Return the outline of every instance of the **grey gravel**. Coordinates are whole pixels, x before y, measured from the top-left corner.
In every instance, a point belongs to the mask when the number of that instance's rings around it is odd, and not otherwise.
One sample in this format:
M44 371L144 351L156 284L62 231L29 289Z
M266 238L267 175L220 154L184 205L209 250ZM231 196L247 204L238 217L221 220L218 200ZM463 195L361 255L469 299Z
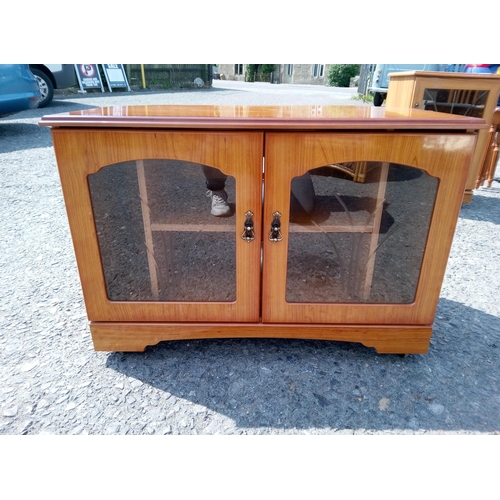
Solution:
M470 205L463 205L442 290L429 354L408 356L380 355L362 345L336 342L263 339L176 341L149 347L145 353L106 353L93 351L49 130L36 125L42 115L106 105L177 103L198 104L327 104L370 105L351 99L356 89L333 89L324 87L216 82L212 90L71 95L57 94L50 108L23 112L0 120L0 186L2 191L0 229L0 434L160 434L498 434L500 430L500 230L500 185L498 177L490 189L477 189Z

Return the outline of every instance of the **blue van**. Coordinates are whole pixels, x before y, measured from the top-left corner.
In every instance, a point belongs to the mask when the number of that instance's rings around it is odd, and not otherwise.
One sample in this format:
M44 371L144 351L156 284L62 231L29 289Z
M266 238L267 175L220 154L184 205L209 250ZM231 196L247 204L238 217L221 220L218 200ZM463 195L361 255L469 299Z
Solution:
M377 64L372 76L372 84L368 90L374 94L374 100L373 102L375 106L381 106L387 95L389 83L389 74L394 73L419 70L426 71L445 71L447 65L437 64Z

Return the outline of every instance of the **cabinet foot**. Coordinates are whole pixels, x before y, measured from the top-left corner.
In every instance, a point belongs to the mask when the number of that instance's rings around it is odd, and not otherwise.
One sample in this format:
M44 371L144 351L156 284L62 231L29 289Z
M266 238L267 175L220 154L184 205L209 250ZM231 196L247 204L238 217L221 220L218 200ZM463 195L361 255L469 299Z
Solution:
M473 195L473 190L471 189L466 189L464 193L463 199L462 202L463 204L467 204L471 203Z
M432 326L413 326L327 325L268 324L228 323L221 324L179 323L119 323L91 322L90 327L95 350L102 351L143 352L147 346L154 345L162 341L219 338L279 338L323 340L356 342L375 349L379 354L423 354L427 352L432 332Z

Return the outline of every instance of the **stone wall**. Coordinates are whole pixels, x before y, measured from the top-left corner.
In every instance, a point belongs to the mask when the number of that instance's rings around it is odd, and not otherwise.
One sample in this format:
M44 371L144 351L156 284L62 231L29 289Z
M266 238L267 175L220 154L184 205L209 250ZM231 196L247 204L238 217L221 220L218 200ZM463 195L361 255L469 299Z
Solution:
M292 75L287 78L285 73L288 65L284 64L276 64L277 68L273 75L273 80L282 83L309 84L316 85L326 85L327 81L328 64L323 65L323 76L314 77L314 64L294 64ZM243 65L243 71L241 75L235 75L235 64L219 64L218 67L223 79L235 81L245 81L246 68L246 64ZM260 80L256 77L256 81Z
M234 81L245 81L246 65L247 64L243 64L243 70L241 75L235 75L235 64L220 64L216 67L218 67L221 75L221 79L229 80Z
M323 75L315 77L314 74L314 64L294 64L290 83L299 84L322 85L326 85L327 81L327 75L328 69L330 65L326 64L323 65ZM287 80L285 74L288 65L281 65L282 69L282 75L281 82L285 83Z

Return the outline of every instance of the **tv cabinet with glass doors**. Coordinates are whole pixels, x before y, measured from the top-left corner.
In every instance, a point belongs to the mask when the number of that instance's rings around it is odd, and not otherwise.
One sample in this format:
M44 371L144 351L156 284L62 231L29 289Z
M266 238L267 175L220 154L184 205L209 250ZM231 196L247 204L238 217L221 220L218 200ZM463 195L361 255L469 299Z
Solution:
M106 351L143 351L147 346L174 339L277 337L358 342L384 353L425 353L428 349L434 317L478 130L485 128L484 120L418 110L347 106L170 106L111 107L44 116L40 125L50 126L94 347ZM206 179L213 175L224 178L230 212L222 218L211 215Z

